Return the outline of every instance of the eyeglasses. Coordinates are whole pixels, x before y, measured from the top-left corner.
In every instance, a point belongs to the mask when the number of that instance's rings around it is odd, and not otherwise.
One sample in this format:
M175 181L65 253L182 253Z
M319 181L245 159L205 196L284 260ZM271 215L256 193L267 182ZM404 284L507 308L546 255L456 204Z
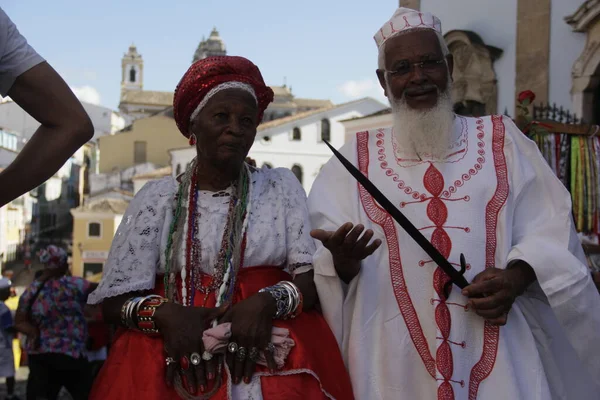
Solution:
M396 77L404 76L412 71L414 67L419 67L424 73L428 73L435 72L443 64L445 64L445 59L441 59L439 60L427 60L419 62L414 63L404 62L399 63L395 69L390 71L386 70L384 72L388 73L393 76Z

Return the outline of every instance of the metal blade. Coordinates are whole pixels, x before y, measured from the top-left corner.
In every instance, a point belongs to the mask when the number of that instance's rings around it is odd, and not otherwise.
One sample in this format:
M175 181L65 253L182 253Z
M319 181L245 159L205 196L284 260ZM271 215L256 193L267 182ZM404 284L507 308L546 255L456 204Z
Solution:
M344 166L364 188L392 217L415 241L432 259L450 278L458 287L462 289L469 285L463 275L453 267L450 263L423 235L402 213L396 206L392 204L378 188L349 161L325 140L322 141L329 147L336 157Z

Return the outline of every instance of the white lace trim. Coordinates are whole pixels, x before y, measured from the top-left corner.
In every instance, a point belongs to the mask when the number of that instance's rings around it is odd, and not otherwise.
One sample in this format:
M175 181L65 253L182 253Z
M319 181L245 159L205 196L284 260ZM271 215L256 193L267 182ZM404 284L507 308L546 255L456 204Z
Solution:
M251 207L247 230L247 241L243 267L262 266L280 266L293 275L303 273L312 269L312 259L315 249L314 242L310 235L310 225L304 189L289 169L264 169L252 171ZM175 204L175 197L178 187L174 179L170 177L150 182L144 186L131 202L116 233L103 273L103 277L98 287L89 297L90 304L98 304L105 298L135 291L154 289L156 275L164 273L165 260L164 255ZM229 197L215 197L209 192L200 191L198 201L199 213L198 238L201 244L201 266L203 273L212 274L216 263L227 216Z
M218 85L211 89L204 97L193 112L190 117L190 122L194 120L202 109L205 107L210 98L220 91L228 89L239 89L244 90L251 94L257 103L257 97L254 90L252 86L246 83L235 81L230 81Z
M254 397L242 397L238 398L233 396L233 392L231 382L232 381L230 372L226 363L224 370L228 376L227 383L228 398L232 400L238 400L251 398L254 399L262 399L262 392L260 397L256 397L256 392L252 391L256 386L253 387L252 382L258 379L260 383L260 378L264 376L285 376L296 375L305 373L310 375L317 380L318 383L323 394L328 398L332 400L336 400L337 399L324 389L321 380L315 372L309 369L300 369L280 371L273 374L266 372L260 372L253 374L251 383L250 385L246 385L248 392L247 394L240 393L240 390L235 391L237 395L254 395ZM260 390L260 385L257 386Z

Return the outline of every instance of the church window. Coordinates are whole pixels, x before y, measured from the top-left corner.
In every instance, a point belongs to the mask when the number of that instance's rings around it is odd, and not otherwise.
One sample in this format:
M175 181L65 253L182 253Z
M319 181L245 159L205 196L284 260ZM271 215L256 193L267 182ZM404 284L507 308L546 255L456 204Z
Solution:
M296 127L294 129L293 127L292 140L295 141L300 141L301 139L301 132L300 128Z
M88 237L91 238L100 238L102 235L101 228L101 224L97 222L91 222L89 223L88 224Z
M147 143L144 141L138 141L134 142L134 165L146 163L147 161L147 156L146 151Z
M321 120L321 141L325 140L329 142L330 140L330 122L328 119L325 119Z
M136 71L134 67L132 66L129 72L130 78L130 82L132 83L136 82Z
M301 184L303 183L303 171L301 166L297 164L296 164L292 166L291 170L293 174L294 174Z

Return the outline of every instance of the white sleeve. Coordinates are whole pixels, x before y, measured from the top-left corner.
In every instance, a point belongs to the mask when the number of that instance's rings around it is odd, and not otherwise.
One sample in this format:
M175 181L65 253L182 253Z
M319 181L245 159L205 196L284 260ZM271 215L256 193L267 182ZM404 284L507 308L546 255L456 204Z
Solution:
M508 261L520 259L530 264L536 273L537 281L554 313L581 360L596 377L600 380L600 352L588 350L594 348L600 340L600 297L594 285L573 225L570 194L554 174L543 158L534 142L525 137L512 122L505 120L507 138L509 142L506 149L511 184L515 189L513 196L515 202L512 227L512 247L508 256Z
M356 182L336 158L332 157L323 167L312 186L308 199L308 205L312 229L322 229L328 231L335 231L346 222L360 223L359 211L360 201ZM316 250L313 260L315 275L315 283L324 315L341 348L344 337L344 327L348 321L344 321L344 313L350 313L354 306L358 276L347 286L338 277L330 251L324 247L320 241L315 240ZM355 138L341 148L340 152L350 161L357 161L356 146Z
M22 74L36 65L45 60L28 44L26 39L21 35L15 25L0 7L0 96L6 96L17 78Z
M295 276L312 270L313 255L315 251L314 241L310 235L310 224L307 205L307 200L305 191L296 177L289 169L278 168L272 171L277 174L281 182L282 192L282 197L280 200L283 205L285 217L285 230L286 256L287 260L286 265L288 272Z
M89 295L88 304L97 304L102 302L105 298L117 296L126 293L153 289L160 258L162 235L167 214L172 212L172 204L176 190L176 186L173 178L167 178L156 181L152 181L148 183L139 191L131 202L124 216L113 240L107 260L104 266L102 279L96 290Z

